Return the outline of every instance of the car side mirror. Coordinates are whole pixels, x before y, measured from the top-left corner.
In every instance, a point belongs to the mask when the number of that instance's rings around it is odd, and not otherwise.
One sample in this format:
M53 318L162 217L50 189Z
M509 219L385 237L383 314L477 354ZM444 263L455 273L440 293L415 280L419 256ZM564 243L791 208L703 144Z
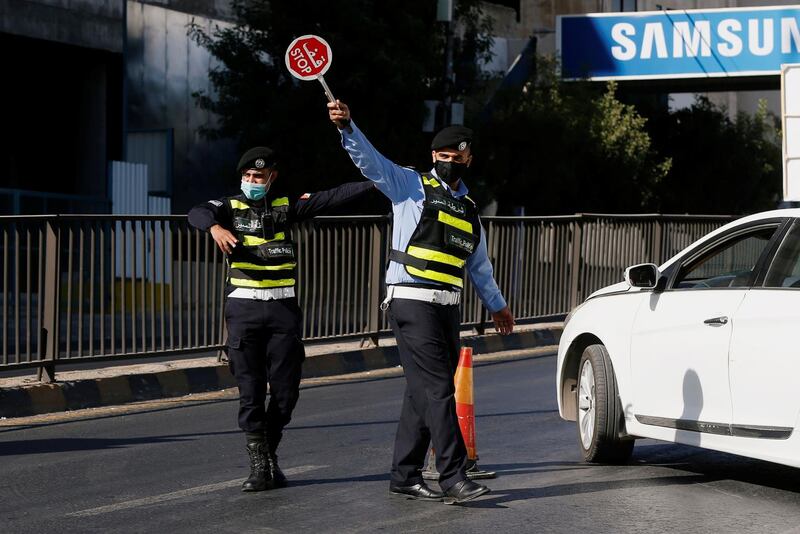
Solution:
M647 289L655 289L658 284L660 276L659 270L656 264L648 263L628 267L624 272L624 280L629 286Z

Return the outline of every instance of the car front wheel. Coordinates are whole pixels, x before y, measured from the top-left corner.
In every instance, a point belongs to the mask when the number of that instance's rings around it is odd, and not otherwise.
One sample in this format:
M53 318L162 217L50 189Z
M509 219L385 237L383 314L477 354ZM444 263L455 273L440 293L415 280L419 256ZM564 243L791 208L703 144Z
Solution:
M603 345L596 344L588 347L584 350L579 366L577 394L577 418L578 440L585 461L595 463L624 463L631 455L634 443L633 439L620 437L624 432L624 419L618 396L616 381L610 358L607 351Z

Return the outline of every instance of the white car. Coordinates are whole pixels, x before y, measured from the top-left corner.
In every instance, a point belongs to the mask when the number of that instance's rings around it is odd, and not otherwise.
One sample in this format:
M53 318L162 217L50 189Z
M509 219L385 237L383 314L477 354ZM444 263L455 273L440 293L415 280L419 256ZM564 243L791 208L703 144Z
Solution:
M577 423L578 442L586 462L624 462L630 456L635 438L648 438L691 445L800 467L800 432L794 433L800 422L800 375L800 208L759 213L734 221L707 235L659 267L650 263L626 268L623 282L597 291L568 315L559 345L556 382L560 417Z

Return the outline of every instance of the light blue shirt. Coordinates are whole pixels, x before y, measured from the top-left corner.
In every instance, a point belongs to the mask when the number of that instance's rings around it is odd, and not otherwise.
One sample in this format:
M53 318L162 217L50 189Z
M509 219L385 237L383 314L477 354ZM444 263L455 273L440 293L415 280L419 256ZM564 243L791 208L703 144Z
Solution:
M377 188L391 200L393 209L393 224L392 247L397 250L404 251L421 218L425 196L420 172L409 168L400 166L392 162L380 154L351 120L352 132L341 130L343 146L364 176L375 183ZM488 258L485 233L481 224L481 239L476 249L468 258L466 262L467 273L481 300L490 312L494 313L506 307L506 302L493 277L493 268ZM386 276L387 284L409 283L432 284L429 280L422 279L410 275L402 264L390 260ZM465 196L468 192L463 180L459 181L459 188L454 192L440 180L443 186L456 198ZM430 173L436 175L435 170Z

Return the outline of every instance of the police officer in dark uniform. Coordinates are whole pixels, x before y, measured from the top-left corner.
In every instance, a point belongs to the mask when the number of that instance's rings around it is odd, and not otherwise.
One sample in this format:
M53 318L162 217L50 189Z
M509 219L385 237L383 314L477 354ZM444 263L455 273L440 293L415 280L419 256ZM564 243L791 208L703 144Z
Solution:
M413 499L443 501L447 504L465 502L488 492L489 488L469 480L466 473L467 453L456 416L453 381L459 355L460 303L465 270L479 296L491 313L497 330L502 334L511 333L515 321L495 281L476 204L469 196L463 180L471 163L472 130L462 126L449 126L435 135L431 145L433 168L424 173L394 164L379 153L351 120L348 106L338 101L328 104L330 118L340 130L343 146L363 175L391 200L393 207L393 236L386 278L387 297L382 306L387 312L398 346L407 384L395 444L389 493ZM424 484L421 472L430 442L434 446L441 493Z
M239 425L246 435L246 448L250 458L251 474L242 487L243 491L258 491L286 485L286 480L277 463L276 450L298 399L304 348L301 340L303 316L295 294L297 257L290 231L292 224L313 217L362 195L374 187L370 182L347 183L331 190L305 195L292 205L287 198L268 194L278 175L277 159L272 149L265 147L255 147L244 153L236 168L241 177L241 194L209 201L196 206L189 211L189 222L197 228L210 232L215 242L226 255L229 271L226 290L225 315L228 333L227 346L230 367L237 381L240 394ZM265 410L268 385L271 398Z

